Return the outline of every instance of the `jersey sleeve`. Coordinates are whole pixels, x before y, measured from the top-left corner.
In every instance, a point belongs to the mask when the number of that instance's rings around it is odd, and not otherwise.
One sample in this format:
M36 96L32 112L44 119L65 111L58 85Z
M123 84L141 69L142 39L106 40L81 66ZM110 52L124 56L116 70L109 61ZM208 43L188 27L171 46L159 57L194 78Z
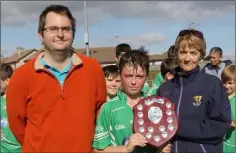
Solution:
M236 112L235 103L235 97L234 97L230 99L231 111L231 116L232 120L236 120L235 116Z
M146 81L142 89L143 92L148 92L150 88L147 82Z
M5 100L6 99L1 96L1 117L5 117L4 107L6 107Z
M156 95L156 93L159 87L155 86L154 86L151 88L150 89L147 94L147 96L151 96Z
M158 73L156 74L158 75L156 75L152 86L154 87L155 86L159 87L162 83L163 79L163 78L160 72Z
M101 108L96 121L96 126L95 131L93 144L93 148L95 148L101 150L105 149L107 146L111 145L111 141L110 132L111 120L110 122L111 117L109 109L107 106L107 102L106 104L105 102Z

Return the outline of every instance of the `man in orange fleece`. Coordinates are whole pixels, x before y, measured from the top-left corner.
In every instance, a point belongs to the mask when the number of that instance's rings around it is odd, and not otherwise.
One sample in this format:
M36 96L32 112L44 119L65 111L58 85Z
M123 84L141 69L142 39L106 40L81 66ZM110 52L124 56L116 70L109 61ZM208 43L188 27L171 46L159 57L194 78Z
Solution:
M12 131L16 138L23 147L22 152L91 152L94 133L96 115L101 105L106 99L106 90L104 74L100 65L96 60L76 53L72 49L72 44L74 39L75 33L76 22L70 11L67 7L59 5L50 5L42 12L39 18L38 35L44 46L44 50L38 53L37 57L28 62L16 70L10 81L6 96L7 100L7 111L9 119L9 124Z

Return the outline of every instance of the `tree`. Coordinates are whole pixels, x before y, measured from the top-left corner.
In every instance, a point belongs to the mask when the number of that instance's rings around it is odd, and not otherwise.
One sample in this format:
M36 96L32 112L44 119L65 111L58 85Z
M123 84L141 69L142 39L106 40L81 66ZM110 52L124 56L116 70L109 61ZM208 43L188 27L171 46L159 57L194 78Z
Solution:
M24 47L20 46L18 46L17 45L16 50L24 50Z
M144 51L147 51L146 47L144 45L139 45L141 46L137 49Z

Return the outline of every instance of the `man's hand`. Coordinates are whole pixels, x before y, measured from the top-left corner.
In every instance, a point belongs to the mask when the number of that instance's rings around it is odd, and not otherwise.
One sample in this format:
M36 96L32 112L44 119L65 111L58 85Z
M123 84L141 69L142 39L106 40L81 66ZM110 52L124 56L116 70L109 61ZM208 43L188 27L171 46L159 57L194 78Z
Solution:
M126 148L126 152L131 152L133 151L135 146L139 146L143 147L146 146L147 141L145 137L139 133L134 133L136 134L132 134L128 143L125 148Z
M170 141L168 142L162 146L160 148L158 153L170 153L172 145L171 145Z

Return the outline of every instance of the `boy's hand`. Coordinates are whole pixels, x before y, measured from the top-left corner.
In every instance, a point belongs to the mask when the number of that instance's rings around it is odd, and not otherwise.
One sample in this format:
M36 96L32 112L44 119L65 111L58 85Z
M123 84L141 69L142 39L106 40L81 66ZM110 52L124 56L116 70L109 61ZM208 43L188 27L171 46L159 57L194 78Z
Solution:
M160 151L158 152L163 153L170 153L172 145L171 145L170 141L168 142L162 146L160 147Z
M136 134L132 134L128 143L126 146L126 152L131 152L133 151L135 146L139 146L143 147L146 146L147 141L145 137L139 133L134 133Z

